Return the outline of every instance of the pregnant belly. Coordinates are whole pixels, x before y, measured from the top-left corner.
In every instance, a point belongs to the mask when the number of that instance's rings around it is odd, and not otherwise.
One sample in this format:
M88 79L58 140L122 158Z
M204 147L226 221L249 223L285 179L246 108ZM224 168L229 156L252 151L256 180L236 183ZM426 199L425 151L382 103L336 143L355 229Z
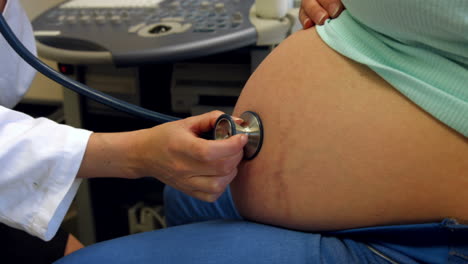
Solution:
M451 130L437 122L394 90L391 86L366 67L355 63L334 52L326 46L313 29L295 34L278 47L262 64L248 81L236 106L234 115L238 116L243 112L249 110L257 112L262 118L265 133L263 149L255 159L241 164L239 174L231 185L234 200L241 215L251 220L300 230L329 230L374 225L438 220L448 214L444 191L432 190L427 181L440 181L436 189L450 189L452 183L443 183L447 171L468 170L468 166L451 163L441 167L434 161L447 161L446 155L458 157L468 154L467 143ZM444 155L434 153L433 148L447 150Z

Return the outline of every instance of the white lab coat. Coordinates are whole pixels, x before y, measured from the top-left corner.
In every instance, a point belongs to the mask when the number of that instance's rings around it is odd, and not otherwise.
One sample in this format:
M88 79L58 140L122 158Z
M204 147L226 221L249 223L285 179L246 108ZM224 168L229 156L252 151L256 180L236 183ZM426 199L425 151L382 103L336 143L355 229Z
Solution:
M48 241L55 235L79 187L80 181L75 179L83 157L89 137L91 132L58 124L43 118L35 119L27 115L8 109L16 104L27 90L34 76L34 70L23 62L12 50L0 34L0 221L12 227L24 230L33 235ZM31 25L17 0L8 0L3 15L17 35L30 50L35 51L33 35Z

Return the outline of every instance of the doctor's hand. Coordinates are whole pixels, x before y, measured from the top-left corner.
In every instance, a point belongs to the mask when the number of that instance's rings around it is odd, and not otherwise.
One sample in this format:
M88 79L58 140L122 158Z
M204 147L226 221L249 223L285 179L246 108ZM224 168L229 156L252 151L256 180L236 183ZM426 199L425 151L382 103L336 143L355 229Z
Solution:
M225 140L205 140L197 136L212 129L217 119L223 112L215 111L206 114L164 124L148 129L122 133L92 133L78 176L83 178L90 177L105 177L138 178L151 176L191 196L204 201L213 202L221 195L237 174L237 167L243 156L243 148L247 141L247 135L237 135Z
M216 120L223 112L215 111L202 115L188 118L180 121L164 124L149 130L142 132L142 138L141 147L146 154L142 158L143 165L141 166L144 170L143 175L153 175L163 182L193 197L206 201L213 202L221 195L237 174L237 167L243 156L243 148L247 141L247 135L238 135L225 140L205 140L197 136L214 128Z
M341 0L302 0L300 9L299 14L299 19L304 29L310 28L315 25L321 25L329 18L336 18L343 11L344 7Z

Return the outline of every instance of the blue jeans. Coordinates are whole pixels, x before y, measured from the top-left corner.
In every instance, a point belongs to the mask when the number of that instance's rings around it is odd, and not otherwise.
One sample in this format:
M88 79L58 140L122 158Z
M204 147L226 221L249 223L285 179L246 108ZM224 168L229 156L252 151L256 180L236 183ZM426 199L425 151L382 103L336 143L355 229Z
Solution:
M244 221L235 208L229 189L216 203L207 203L191 198L172 188L166 187L165 192L166 216L168 224L172 227L166 229L133 235L96 244L76 252L55 263L90 263L168 263L172 264L185 263L221 264L248 263L382 263L468 263L468 226L457 224L455 220L448 219L441 222L413 225L389 226L355 229L329 233L306 233Z

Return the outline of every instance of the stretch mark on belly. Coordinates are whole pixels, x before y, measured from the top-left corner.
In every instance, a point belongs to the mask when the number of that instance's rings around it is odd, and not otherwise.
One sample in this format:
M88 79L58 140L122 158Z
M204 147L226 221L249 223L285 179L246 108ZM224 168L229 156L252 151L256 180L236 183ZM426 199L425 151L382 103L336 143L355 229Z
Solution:
M289 150L288 146L284 145L283 142L287 142L285 140L287 136L287 131L281 131L280 136L279 144L277 147L279 154L276 161L273 163L276 168L273 173L273 178L276 183L273 187L275 193L275 197L277 197L278 206L285 215L282 217L286 216L288 219L291 215L290 196L289 189L289 185L286 180L287 178L285 174L288 170L285 168Z

